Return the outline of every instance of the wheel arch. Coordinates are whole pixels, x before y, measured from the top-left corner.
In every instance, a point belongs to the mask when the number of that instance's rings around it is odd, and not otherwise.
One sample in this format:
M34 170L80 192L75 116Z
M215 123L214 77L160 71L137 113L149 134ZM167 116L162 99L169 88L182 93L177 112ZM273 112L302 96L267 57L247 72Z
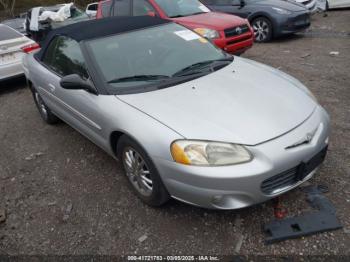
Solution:
M256 12L252 14L252 15L248 17L248 19L250 23L257 18L262 17L268 19L273 25L275 20L269 13L261 11L260 11L258 12Z
M32 91L34 87L33 88L33 84L31 80L27 78L26 79L27 85L30 90Z
M110 134L110 138L109 140L110 146L115 157L118 158L119 151L118 150L118 143L120 139L122 136L126 136L137 143L144 151L148 154L147 150L144 147L136 138L127 132L120 130L115 130Z
M118 157L118 147L117 149L118 142L122 135L127 135L126 133L121 131L115 130L110 134L110 138L109 140L110 146L115 157Z
M272 26L272 34L274 34L275 28L275 24L276 24L275 20L272 16L265 12L256 12L258 13L253 13L255 14L251 16L248 18L250 25L255 19L259 18L263 18L267 19L271 22Z
M252 22L257 19L259 18L263 18L268 20L271 24L271 35L273 39L275 35L275 31L276 23L273 17L272 17L267 13L263 12L259 12L257 13L256 13L248 19L250 24L252 25Z

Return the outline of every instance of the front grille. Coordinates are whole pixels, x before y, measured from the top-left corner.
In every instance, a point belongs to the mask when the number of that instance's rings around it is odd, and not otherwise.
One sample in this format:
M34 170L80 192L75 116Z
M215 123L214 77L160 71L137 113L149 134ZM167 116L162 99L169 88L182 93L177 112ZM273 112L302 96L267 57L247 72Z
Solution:
M310 23L310 16L308 14L305 14L297 16L294 20L294 25L297 26L302 26L306 25Z
M271 194L280 189L291 186L297 182L295 178L297 173L297 166L293 168L288 170L270 178L263 181L261 185L261 189L263 193L267 194Z
M244 41L249 39L253 37L250 35L247 36L244 36L239 39L231 40L232 41L227 41L227 45L230 45Z
M250 31L249 26L246 24L238 26L235 27L224 29L225 37L230 37L240 35L246 33Z
M297 166L267 179L262 182L261 187L262 192L266 194L272 194L277 193L295 184L300 181L304 180L312 171L324 161L327 151L327 146L314 156L306 163L303 162Z

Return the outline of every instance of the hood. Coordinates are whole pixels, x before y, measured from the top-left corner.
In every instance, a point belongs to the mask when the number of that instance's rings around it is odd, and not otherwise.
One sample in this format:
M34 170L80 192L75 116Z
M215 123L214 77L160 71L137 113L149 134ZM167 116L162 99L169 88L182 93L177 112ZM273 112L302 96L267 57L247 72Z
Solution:
M227 28L233 27L244 24L247 22L245 20L239 17L232 15L222 13L214 12L210 12L206 13L178 18L172 18L172 20L176 22L189 28L202 27L219 30L223 30Z
M272 0L264 0L260 1L252 2L255 4L253 5L267 6L276 7L288 10L288 11L297 12L305 11L307 10L304 5L297 3L294 1Z
M215 72L200 78L175 86L155 91L145 93L124 95L117 95L119 99L140 110L171 128L186 138L229 142L247 145L255 145L279 136L298 126L310 116L316 107L316 103L301 88L297 87L298 81L272 68L246 59L235 57L234 61L229 65Z

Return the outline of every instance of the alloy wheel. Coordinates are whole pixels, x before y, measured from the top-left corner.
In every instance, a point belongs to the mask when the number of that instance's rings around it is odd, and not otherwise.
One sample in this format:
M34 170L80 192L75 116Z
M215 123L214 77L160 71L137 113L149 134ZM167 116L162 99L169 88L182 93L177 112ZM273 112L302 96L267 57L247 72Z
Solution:
M131 147L128 147L123 150L122 160L126 174L131 183L136 190L141 194L147 197L151 195L153 190L153 182L151 177L150 170L142 157L136 150Z
M36 91L34 96L38 106L38 108L40 112L43 116L45 118L47 118L48 113L45 105L42 99L38 93Z
M270 29L268 24L266 21L259 19L257 19L253 24L253 28L255 36L255 38L258 42L262 42L266 40L268 37Z

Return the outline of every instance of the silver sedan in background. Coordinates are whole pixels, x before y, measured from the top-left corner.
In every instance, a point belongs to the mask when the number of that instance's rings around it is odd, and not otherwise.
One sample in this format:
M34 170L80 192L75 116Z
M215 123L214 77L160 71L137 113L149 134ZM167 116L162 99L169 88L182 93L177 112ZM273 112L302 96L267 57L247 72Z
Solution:
M207 208L226 209L236 209L262 202L281 194L299 185L313 176L326 155L329 132L329 117L307 88L296 79L280 71L254 61L228 55L197 34L177 24L152 17L116 17L94 21L82 22L52 31L39 53L25 55L23 63L29 85L40 114L47 123L52 124L61 119L73 127L114 157L121 160L127 176L136 194L149 205L158 206L164 203L171 197L187 203Z
M0 81L14 77L18 76L23 75L22 61L22 57L24 54L26 49L30 49L34 42L19 32L8 26L0 23Z

